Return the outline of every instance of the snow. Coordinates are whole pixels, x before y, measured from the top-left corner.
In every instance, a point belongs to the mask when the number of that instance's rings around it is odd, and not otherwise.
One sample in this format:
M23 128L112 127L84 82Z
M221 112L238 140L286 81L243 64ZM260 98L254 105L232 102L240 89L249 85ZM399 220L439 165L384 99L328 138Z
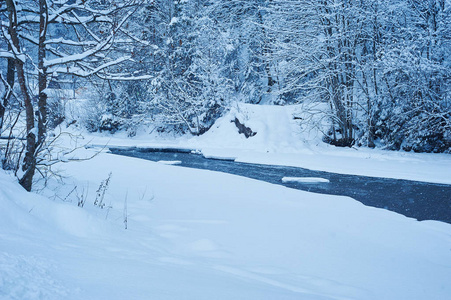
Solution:
M161 160L157 162L160 163L168 165L177 165L183 163L180 161L167 161Z
M35 184L38 194L25 192L10 173L0 172L0 299L259 299L308 299L313 300L336 299L449 299L451 295L451 224L434 221L418 221L386 210L368 207L348 197L314 194L224 173L186 168L111 154L101 148L81 148L71 153L76 158L94 158L55 165L63 183L52 177L44 188L42 181ZM449 158L445 155L422 155L354 149L336 150L323 145L314 146L314 140L301 141L307 134L296 132L296 124L280 118L291 114L293 108L281 107L276 108L243 106L218 122L213 130L204 137L145 141L143 135L131 140L120 136L85 136L93 145L106 140L121 147L170 145L187 149L200 149L202 153L270 163L308 164L319 167L339 168L351 164L345 171L373 172L372 168L386 161L393 169L376 171L391 177L424 178L436 172L434 179L449 180ZM256 136L246 140L229 121L235 114L247 126L258 132ZM111 179L105 194L103 209L93 205L99 184L111 173ZM279 123L292 129L275 133ZM86 199L84 207L76 206L81 198ZM124 229L124 214L127 219L128 230ZM58 147L70 146L68 140Z
M169 26L173 26L174 25L179 21L177 17L172 17L172 19L170 21Z
M326 183L330 182L328 179L312 177L283 177L282 180L282 182L291 182L308 183Z
M10 58L14 59L15 57L15 55L9 51L2 49L0 49L0 57L5 58Z

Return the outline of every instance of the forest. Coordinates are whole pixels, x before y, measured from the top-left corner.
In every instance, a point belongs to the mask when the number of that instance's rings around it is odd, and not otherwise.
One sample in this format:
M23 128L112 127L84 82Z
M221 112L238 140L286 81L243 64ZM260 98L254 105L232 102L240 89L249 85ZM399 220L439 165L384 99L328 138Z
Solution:
M62 125L75 124L89 131L125 131L132 137L139 126L155 126L161 133L202 135L236 102L266 105L285 105L302 104L312 117L304 122L326 122L329 126L323 132L323 141L338 146L356 146L420 152L451 153L451 2L446 0L121 0L6 0L0 3L1 34L0 43L0 136L2 141L0 150L1 168L15 172L22 186L30 191L34 174L52 163L53 128ZM76 120L67 118L67 102L77 102L79 110Z

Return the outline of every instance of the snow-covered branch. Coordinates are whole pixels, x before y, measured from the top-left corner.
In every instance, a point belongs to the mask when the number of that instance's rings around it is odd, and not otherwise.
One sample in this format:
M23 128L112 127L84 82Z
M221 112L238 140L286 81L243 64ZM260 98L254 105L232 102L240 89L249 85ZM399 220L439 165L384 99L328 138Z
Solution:
M101 51L103 51L109 49L112 45L112 43L114 36L112 33L109 37L102 42L98 44L95 48L90 49L81 53L78 53L62 57L49 60L45 60L44 65L46 68L51 67L57 65L68 64L74 62L83 60L90 56L91 56Z
M54 44L60 44L72 46L89 47L97 45L98 43L94 41L76 41L63 38L64 37L60 37L55 39L50 39L46 40L45 44L47 45Z

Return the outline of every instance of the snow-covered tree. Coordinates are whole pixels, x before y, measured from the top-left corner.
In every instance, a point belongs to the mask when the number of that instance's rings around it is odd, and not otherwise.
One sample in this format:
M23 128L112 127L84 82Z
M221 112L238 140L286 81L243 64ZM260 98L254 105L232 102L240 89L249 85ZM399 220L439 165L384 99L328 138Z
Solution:
M116 80L125 80L132 79L128 71L122 69L121 64L131 60L131 56L126 54L130 49L130 44L135 41L132 34L127 29L127 21L142 1L133 0L116 3L116 1L78 0L48 1L50 0L28 1L6 0L6 8L3 12L2 34L7 42L7 48L0 49L0 56L9 59L14 59L18 82L26 111L27 142L24 160L21 168L22 174L19 181L26 190L31 190L33 177L38 164L45 163L42 152L46 150L47 128L48 121L47 88L50 77L72 75L86 78L94 75L101 79ZM31 83L37 83L37 90L30 89ZM134 80L142 74L133 74ZM33 99L37 97L37 106Z
M320 100L328 103L330 107L332 122L331 134L332 142L341 145L350 145L354 142L355 114L354 110L357 105L355 89L357 77L358 54L362 45L362 32L364 28L365 15L362 7L365 1L338 1L334 0L318 1L282 1L274 0L269 8L273 20L272 22L274 39L273 46L274 59L280 64L280 77L283 82L282 92Z
M243 101L251 103L266 103L270 104L276 102L271 96L276 87L277 77L274 67L271 63L272 62L269 44L271 36L266 29L266 25L268 17L265 9L270 1L266 0L224 1L216 0L218 1L212 1L208 15L217 22L217 26L224 32L228 34L230 40L228 43L229 50L225 61L228 74L227 77L233 82L236 92Z
M450 6L449 2L432 0L428 1L349 0L343 1L333 0L319 1L315 0L285 1L272 0L268 8L270 40L272 45L271 56L278 70L279 93L300 100L321 101L328 103L332 126L327 140L338 145L351 145L356 142L373 147L376 140L390 148L423 151L446 151L450 146L450 115L449 111L450 77Z
M382 92L376 103L377 107L375 118L377 119L376 130L376 136L380 137L390 149L398 149L402 148L406 150L443 152L451 148L451 83L450 78L451 50L451 4L447 1L437 1L433 0L423 1L410 0L391 3L386 3L384 26L381 45L381 53L378 65L381 81L379 85Z

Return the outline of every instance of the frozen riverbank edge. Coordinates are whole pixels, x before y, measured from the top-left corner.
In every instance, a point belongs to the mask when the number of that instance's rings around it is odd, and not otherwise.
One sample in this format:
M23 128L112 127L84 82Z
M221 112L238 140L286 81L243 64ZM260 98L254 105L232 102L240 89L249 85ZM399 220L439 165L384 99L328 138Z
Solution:
M184 146L184 142L176 141L165 144L129 139L124 140L95 136L96 143L87 144L86 147L95 149L110 148L147 152L162 151L200 154L204 157L210 159L230 160L238 162L267 165L298 167L313 170L340 174L399 179L451 185L451 155L447 154L411 153L359 148L344 148L332 149L328 145L307 151L301 151L297 153L264 153L257 151L234 149L190 147Z
M207 158L225 159L257 164L289 166L342 174L411 180L434 183L451 184L451 154L418 153L365 148L365 147L342 148L325 144L322 140L324 131L327 131L327 125L321 129L321 123L304 123L298 118L305 113L301 105L282 106L239 104L222 117L204 134L200 136L191 136L171 137L167 135L149 134L145 131L139 132L134 138L129 138L124 132L111 135L107 133L101 134L86 134L86 144L102 147L127 147L165 149L176 149L184 151L195 151ZM248 138L241 134L233 122L236 118L256 132L255 136Z

